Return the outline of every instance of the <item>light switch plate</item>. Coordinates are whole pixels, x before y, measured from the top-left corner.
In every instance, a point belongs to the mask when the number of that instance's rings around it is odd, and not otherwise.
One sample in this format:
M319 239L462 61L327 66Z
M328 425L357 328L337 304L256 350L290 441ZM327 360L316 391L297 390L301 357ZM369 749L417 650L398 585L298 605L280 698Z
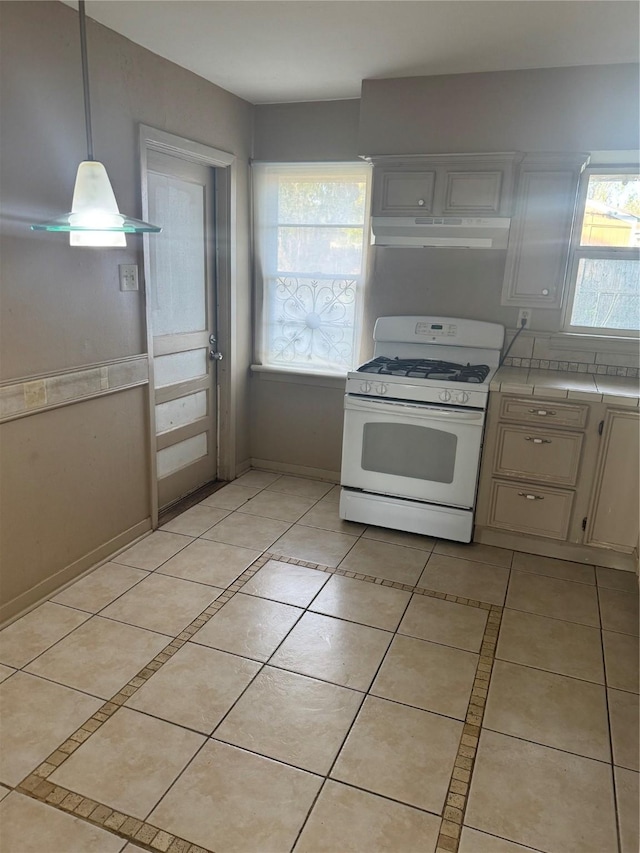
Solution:
M127 291L138 291L139 287L138 280L138 266L135 264L119 264L119 274L120 290L124 292Z

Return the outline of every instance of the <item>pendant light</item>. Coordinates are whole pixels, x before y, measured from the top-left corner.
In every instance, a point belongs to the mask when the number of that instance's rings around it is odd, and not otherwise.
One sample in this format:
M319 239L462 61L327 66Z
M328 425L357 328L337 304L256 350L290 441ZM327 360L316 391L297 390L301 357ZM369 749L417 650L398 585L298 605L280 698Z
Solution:
M86 36L85 0L79 0L79 19L87 153L87 160L80 163L77 172L73 196L71 212L51 221L32 225L31 229L36 231L69 232L71 246L111 247L116 246L126 246L126 234L155 233L162 231L161 227L126 216L120 213L105 167L101 162L94 160L93 149Z

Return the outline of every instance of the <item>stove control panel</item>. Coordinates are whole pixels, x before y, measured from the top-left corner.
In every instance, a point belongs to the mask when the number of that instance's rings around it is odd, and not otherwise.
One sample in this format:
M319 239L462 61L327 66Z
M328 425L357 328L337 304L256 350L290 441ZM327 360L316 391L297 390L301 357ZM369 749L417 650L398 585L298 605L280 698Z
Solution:
M440 323L418 322L415 327L415 335L427 337L433 341L443 337L455 337L457 333L457 325L449 323Z
M365 381L359 384L359 392L363 394L382 396L388 394L388 384L377 381Z

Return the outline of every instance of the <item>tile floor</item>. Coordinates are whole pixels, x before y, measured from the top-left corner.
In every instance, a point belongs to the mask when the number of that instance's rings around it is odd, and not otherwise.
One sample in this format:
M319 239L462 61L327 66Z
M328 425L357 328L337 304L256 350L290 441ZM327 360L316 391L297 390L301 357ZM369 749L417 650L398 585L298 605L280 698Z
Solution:
M306 479L252 471L218 491L0 632L0 849L9 853L131 853L142 850L169 853L445 853L638 853L638 599L636 578L631 574L480 545L466 545L340 521L337 486Z

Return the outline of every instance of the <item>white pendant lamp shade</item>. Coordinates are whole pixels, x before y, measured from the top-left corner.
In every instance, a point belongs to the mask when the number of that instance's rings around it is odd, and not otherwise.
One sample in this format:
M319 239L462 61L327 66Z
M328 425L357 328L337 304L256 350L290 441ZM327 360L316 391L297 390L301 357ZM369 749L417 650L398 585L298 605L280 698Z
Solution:
M104 165L97 161L84 161L79 164L75 183L71 213L69 217L71 227L84 229L70 232L70 246L126 246L126 237L122 229L124 218L119 211L113 190Z
M79 19L85 115L85 127L87 139L87 160L80 163L77 172L71 212L52 221L31 225L32 231L69 232L71 246L115 247L126 247L126 234L154 233L161 232L162 228L124 215L120 213L104 164L93 159L93 148L86 39L85 0L79 0Z

